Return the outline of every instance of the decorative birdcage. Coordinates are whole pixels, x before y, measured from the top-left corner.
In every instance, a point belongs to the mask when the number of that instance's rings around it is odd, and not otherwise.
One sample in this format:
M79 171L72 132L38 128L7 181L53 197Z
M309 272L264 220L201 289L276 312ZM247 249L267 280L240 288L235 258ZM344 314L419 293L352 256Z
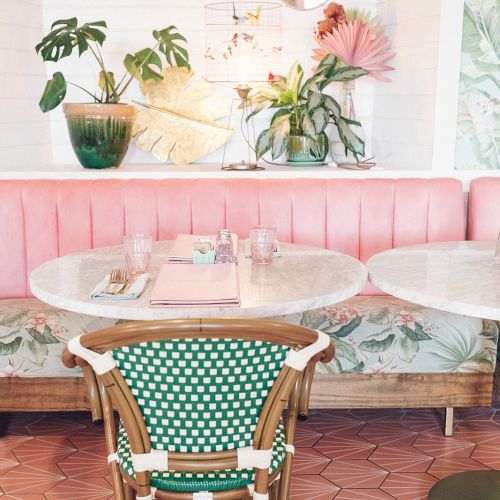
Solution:
M265 2L220 2L205 5L206 27L206 50L205 54L206 68L206 77L212 82L233 82L242 83L266 81L270 70L279 70L281 61L281 5L277 3Z

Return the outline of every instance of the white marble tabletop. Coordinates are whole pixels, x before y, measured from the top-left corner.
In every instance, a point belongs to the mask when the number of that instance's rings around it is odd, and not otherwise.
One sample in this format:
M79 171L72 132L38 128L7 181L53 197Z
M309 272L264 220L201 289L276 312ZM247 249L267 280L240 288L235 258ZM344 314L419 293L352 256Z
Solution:
M366 267L357 260L346 255L326 250L301 245L281 244L282 256L269 265L254 264L240 252L238 266L241 307L155 308L149 307L149 297L160 267L165 261L172 242L165 241L154 243L151 264L151 278L142 295L136 300L90 300L90 293L97 283L114 267L124 267L125 263L121 246L103 248L61 257L44 263L35 269L30 276L31 291L37 298L51 305L74 312L98 316L134 320L146 320L188 317L266 317L303 311L333 304L356 295L365 285L367 277Z
M372 257L367 263L369 278L374 285L385 292L405 300L440 310L488 319L500 320L500 259L494 259L495 242L482 242L464 241L458 242L434 243L403 247L386 251Z

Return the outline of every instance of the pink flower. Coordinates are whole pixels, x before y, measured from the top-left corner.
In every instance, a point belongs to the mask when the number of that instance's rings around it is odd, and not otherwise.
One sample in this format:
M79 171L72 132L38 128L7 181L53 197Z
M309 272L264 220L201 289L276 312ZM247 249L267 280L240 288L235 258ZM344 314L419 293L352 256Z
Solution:
M383 31L378 31L376 27L370 25L358 19L358 20L347 22L338 26L333 32L327 32L316 39L323 51L315 49L313 59L320 60L323 54L330 53L342 60L346 64L352 67L358 67L362 68L368 72L369 76L381 81L389 82L391 80L381 73L394 69L393 67L386 65L387 61L395 56L395 53L390 50L391 43L385 35Z
M37 332L42 333L44 332L46 325L51 331L52 335L56 336L62 333L64 329L57 320L43 313L39 313L34 317L29 319L24 325L24 329L35 329Z
M325 314L331 318L332 322L342 325L347 323L360 315L357 310L351 307L345 308L328 307L324 309Z
M373 365L365 370L364 372L367 373L383 373L385 372L388 365L389 364L383 365L379 362L378 362Z
M9 364L5 368L1 369L0 370L0 377L21 377L22 375L21 365L15 367Z
M405 326L413 330L414 330L416 326L415 323L415 318L413 314L407 311L401 310L395 322L396 326Z

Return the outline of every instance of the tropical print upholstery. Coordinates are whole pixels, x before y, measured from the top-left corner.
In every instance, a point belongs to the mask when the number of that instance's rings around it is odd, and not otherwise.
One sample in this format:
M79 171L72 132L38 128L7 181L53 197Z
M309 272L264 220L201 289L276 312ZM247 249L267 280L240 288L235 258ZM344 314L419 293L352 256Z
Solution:
M298 314L292 314L273 319L319 329L329 334L336 344L336 356L328 365L317 364L317 373L370 373L391 372L400 373L423 372L494 372L499 330L498 322L450 313L414 304L389 296L358 296L334 305Z
M499 327L497 322L445 312L414 304L388 296L358 296L332 306L298 314L293 314L272 318L277 320L322 329L335 340L337 356L327 365L317 364L317 373L357 372L362 373L395 372L494 372ZM45 304L36 299L0 299L0 377L13 376L81 376L80 368L66 369L59 358L64 345L72 336L117 324L119 320L82 315L65 311Z
M205 452L222 451L251 446L256 425L264 402L285 360L289 347L260 341L209 338L211 339L180 339L143 343L114 349L113 355L142 412L153 449L183 452ZM253 482L253 470L236 471L228 470L210 474L153 473L154 486L183 491L201 490L223 490L246 485ZM118 443L119 462L131 475L130 455L126 436L122 428ZM284 457L283 429L276 436L272 472L282 464Z
M46 377L55 376L81 376L81 368L71 369L65 368L60 359L64 345L73 337L83 333L114 325L118 320L73 313L50 306L36 299L6 299L0 301L0 377L11 377L34 376Z

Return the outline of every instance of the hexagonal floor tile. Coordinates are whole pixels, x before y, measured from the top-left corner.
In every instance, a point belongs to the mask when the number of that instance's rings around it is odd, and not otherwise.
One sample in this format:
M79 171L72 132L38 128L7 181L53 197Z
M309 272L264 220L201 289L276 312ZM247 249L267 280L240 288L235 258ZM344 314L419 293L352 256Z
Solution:
M342 489L339 494L335 498L335 500L394 500L394 497L390 495L379 489Z
M353 417L345 412L332 412L330 413L320 413L313 416L308 420L308 425L312 427L323 434L335 434L339 433L344 434L356 434L365 424L365 422Z
M406 412L406 410L400 409L352 409L347 412L359 420L371 423L382 422L389 422L396 423L400 421L402 417Z
M78 419L66 418L55 416L53 417L47 416L25 426L30 433L35 436L58 435L63 436L67 436L85 428L86 426L78 421Z
M475 460L482 464L492 468L500 470L500 447L497 445L482 444L477 446L471 456Z
M474 443L461 439L432 434L421 434L413 444L413 446L433 457L437 458L444 457L466 457L470 456L476 445Z
M104 478L109 472L109 467L107 461L107 455L105 450L100 450L98 451L78 451L62 461L58 462L58 465L67 477L72 478L95 478L100 477Z
M474 470L486 470L490 468L469 457L455 457L453 458L441 458L435 459L432 465L428 470L428 473L431 474L439 479L442 479L456 473Z
M427 500L428 492L437 481L436 478L426 473L391 473L384 482L381 487L381 489L399 500Z
M318 474L330 463L330 459L318 451L312 448L296 448L293 460L293 474Z
M107 481L103 478L93 478L92 481L70 479L63 482L46 492L45 496L47 500L108 500L113 493L112 489Z
M45 436L47 437L34 438L21 444L12 451L22 464L49 463L57 463L70 455L76 451L76 449L67 438L60 436Z
M409 411L404 415L402 417L400 422L404 426L412 430L419 432L439 431L443 433L444 429L445 417L444 413L438 410L418 409Z
M321 474L335 484L342 488L378 488L382 483L388 474L386 470L367 460L337 460L330 463Z
M369 423L357 434L360 436L378 446L399 446L412 445L419 433L397 423L384 421L378 421L374 423Z
M295 438L295 447L310 447L314 446L323 435L312 427L308 425L303 424L297 426Z
M27 465L20 465L1 475L0 476L0 486L6 494L17 495L26 494L43 493L62 481L66 479L59 468L54 464L37 464L33 466Z
M319 442L315 446L315 448L328 457L332 459L363 459L368 458L376 447L376 445L356 435L352 435L328 434L321 438Z
M0 450L0 474L8 471L19 465L19 461L17 460L15 455L11 451L5 450Z
M290 500L332 500L339 491L339 488L326 479L320 476L315 476L300 475L291 478Z
M491 421L483 421L465 420L458 423L454 432L454 437L472 442L478 444L500 445L500 427L495 423Z
M413 447L409 446L383 446L376 449L370 457L369 460L391 472L426 472L433 460L432 457Z

